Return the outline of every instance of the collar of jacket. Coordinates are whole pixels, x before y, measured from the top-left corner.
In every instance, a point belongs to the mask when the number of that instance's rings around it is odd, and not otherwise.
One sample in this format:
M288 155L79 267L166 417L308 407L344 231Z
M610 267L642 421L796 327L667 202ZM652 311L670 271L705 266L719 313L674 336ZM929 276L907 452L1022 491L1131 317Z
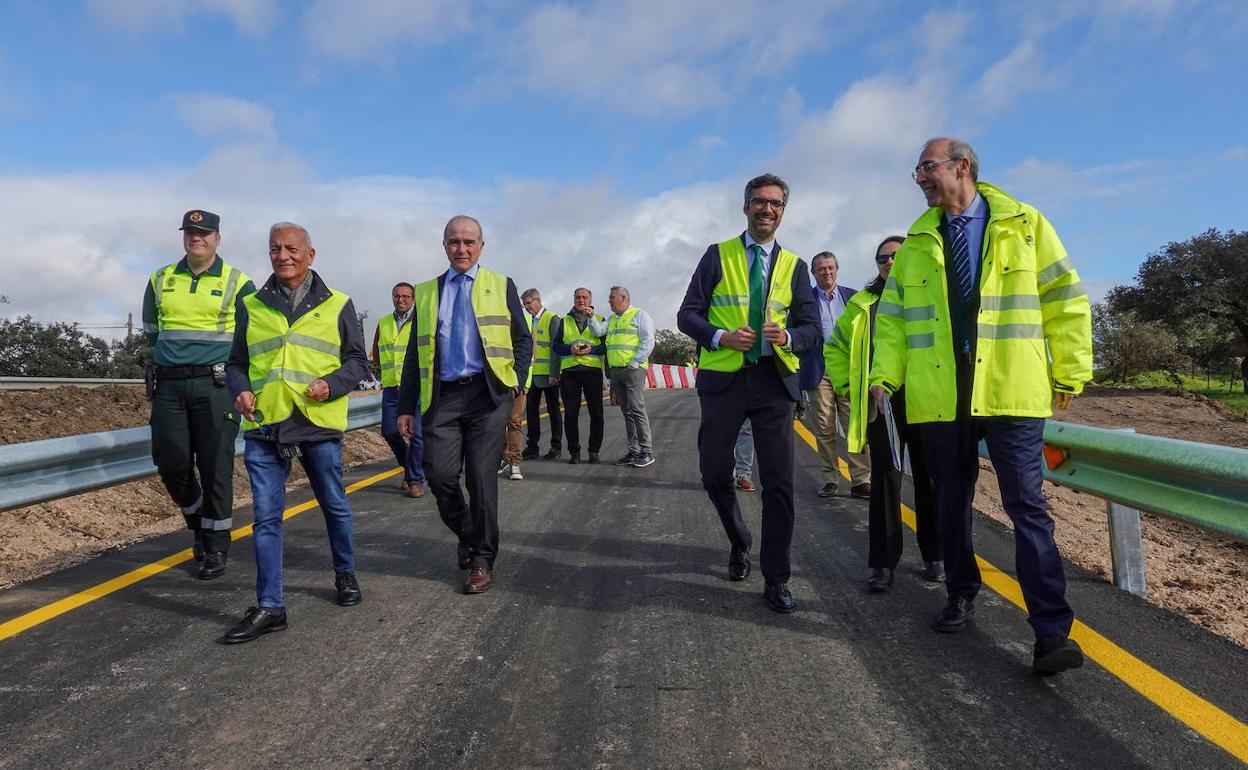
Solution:
M319 305L331 297L331 291L321 278L317 272L312 270L312 282L301 308L294 309L286 313L291 323L309 310ZM256 293L256 299L272 308L281 312L286 312L283 306L285 304L278 292L278 283L275 275L271 274L267 281Z
M1024 211L1020 202L994 185L984 182L978 182L975 189L983 196L989 207L988 227L997 222L1023 215ZM907 236L928 235L939 238L939 229L942 223L942 210L938 207L931 207L920 216L911 227Z

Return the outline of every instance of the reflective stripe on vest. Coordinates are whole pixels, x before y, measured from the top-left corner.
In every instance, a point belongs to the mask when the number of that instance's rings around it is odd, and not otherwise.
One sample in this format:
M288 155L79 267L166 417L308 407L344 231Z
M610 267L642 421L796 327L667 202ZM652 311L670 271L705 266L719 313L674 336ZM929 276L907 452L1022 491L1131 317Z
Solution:
M550 375L553 364L553 353L552 342L555 314L544 308L533 327L533 360L530 370L530 379L534 376Z
M394 314L389 312L379 323L378 354L382 387L396 387L400 385L403 367L410 338L410 331L405 323L403 328L398 327Z
M722 276L712 293L707 319L712 326L727 330L735 330L748 324L749 303L748 266L744 244L740 238L734 238L718 245ZM770 320L787 329L787 321L792 299L792 278L797 262L797 256L781 248L771 269L771 283L765 308L765 320ZM742 367L744 356L743 352L723 346L717 350L700 349L699 367L712 371L735 372ZM797 355L774 344L771 351L785 376L799 371ZM755 333L761 335L762 329L755 329Z
M612 367L626 367L630 365L638 353L640 346L640 336L638 328L632 323L640 311L638 307L630 307L621 315L617 316L613 315L609 320L606 340L608 365ZM642 368L648 368L648 359L641 363Z
M222 271L220 276L199 275L195 293L189 290L196 277L191 272L176 271L177 263L160 268L150 278L157 313L156 332L168 339L177 339L231 343L235 327L236 297L239 289L250 280L247 275L222 261Z
M511 316L507 301L507 278L502 274L480 267L472 283L471 302L479 335L482 341L486 366L492 375L506 387L515 388L519 382L515 372L510 324ZM428 409L432 398L432 379L436 350L440 294L439 279L435 278L417 285L415 293L415 313L416 325L410 345L415 343L420 377L420 407L422 415Z
M348 399L344 395L324 402L307 399L304 394L309 383L341 368L341 341L338 325L339 317L349 299L347 295L331 290L331 296L290 324L285 314L260 301L254 293L242 300L248 312L246 339L249 361L248 375L252 392L256 394L256 410L262 414L260 424L277 424L288 418L297 407L314 425L344 432L347 428ZM256 428L256 423L244 423L244 429Z
M603 338L594 334L591 325L587 322L584 330L579 329L572 314L570 312L563 320L563 343L570 345L578 341L585 342L593 346L602 345ZM579 365L602 369L604 365L602 355L591 354L582 356L564 356L561 360L560 371ZM600 323L605 320L600 316L595 314L595 319Z

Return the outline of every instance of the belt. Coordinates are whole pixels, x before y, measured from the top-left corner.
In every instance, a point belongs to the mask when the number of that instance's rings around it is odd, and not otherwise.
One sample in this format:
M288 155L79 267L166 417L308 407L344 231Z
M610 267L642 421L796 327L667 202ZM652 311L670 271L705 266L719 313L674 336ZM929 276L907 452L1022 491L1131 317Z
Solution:
M213 365L189 365L187 366L170 367L160 366L156 367L158 378L167 380L174 379L186 379L202 377L209 377L213 376Z
M753 368L761 365L768 364L768 365L772 364L774 356L761 356L754 363L744 362L743 361L742 368Z
M442 387L449 387L464 386L483 379L485 373L478 373L469 376L450 379L444 379L440 381Z

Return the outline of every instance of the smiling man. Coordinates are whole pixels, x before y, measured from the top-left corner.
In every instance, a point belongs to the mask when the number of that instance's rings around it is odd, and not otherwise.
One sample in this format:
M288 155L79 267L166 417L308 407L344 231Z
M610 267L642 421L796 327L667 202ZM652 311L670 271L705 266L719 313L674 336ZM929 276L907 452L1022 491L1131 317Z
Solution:
M228 376L236 413L246 420L244 459L253 493L253 536L257 573L257 602L225 636L225 643L242 643L288 627L282 580L282 527L286 481L294 458L299 458L325 518L332 555L337 603L343 606L358 605L362 596L355 574L351 511L343 485L341 467L341 440L347 428L348 395L369 372L362 333L351 298L329 287L311 267L316 256L308 230L288 221L270 227L269 252L273 273L259 291L244 300L229 361Z
M798 355L820 342L819 318L805 262L780 246L774 238L789 200L789 186L778 177L767 173L746 183L743 209L748 229L739 236L709 247L698 263L677 316L679 329L696 340L700 349L697 388L702 412L698 440L702 482L731 541L727 576L736 582L748 578L752 536L743 518L734 489L734 448L740 427L748 418L753 430L762 486L762 530L759 564L765 580L764 599L775 612L790 613L796 606L788 586L794 513L792 488L794 448L792 421L800 395L798 384Z
M480 594L493 585L493 567L499 548L497 462L502 450L505 424L516 399L523 399L532 352L532 339L527 318L511 279L478 264L485 244L481 224L474 218L462 214L451 218L444 228L443 247L451 267L446 272L416 286L411 338L401 380L398 425L405 436L412 436L417 418L421 420L425 438L424 469L444 524L457 536L457 566L470 572L463 586L464 594ZM470 498L465 501L460 472L465 476Z
M1074 268L1052 226L1038 210L977 179L980 165L973 147L961 140L942 136L926 142L912 175L930 207L913 225L898 251L879 303L870 389L879 409L904 383L906 419L917 426L934 486L943 544L948 601L934 622L935 630L952 634L966 626L975 616L974 600L982 583L972 544L972 507L979 470L978 442L984 439L999 483L1003 505L1014 526L1018 578L1036 638L1032 669L1045 676L1082 665L1082 650L1069 636L1075 615L1066 600L1064 571L1042 489L1044 419L1052 414L1051 403L1065 409L1093 374L1089 302Z
M223 576L231 540L234 443L239 426L225 419L231 399L225 385L225 363L228 358L241 299L256 290L248 276L222 260L216 251L221 241L219 215L198 209L185 212L182 223L184 258L154 272L147 283L143 303L143 329L153 349L155 388L149 395L153 461L170 496L181 509L188 529L193 532L193 556L201 563L198 575L203 581Z

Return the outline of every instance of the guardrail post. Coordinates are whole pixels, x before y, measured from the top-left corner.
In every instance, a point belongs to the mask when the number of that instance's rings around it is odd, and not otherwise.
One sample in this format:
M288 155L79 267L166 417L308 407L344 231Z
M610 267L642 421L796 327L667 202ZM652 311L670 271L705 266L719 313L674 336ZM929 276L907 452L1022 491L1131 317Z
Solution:
M1116 586L1142 598L1147 597L1140 515L1139 510L1111 501L1107 501L1107 507L1113 577ZM1136 433L1131 427L1116 430L1126 433Z

